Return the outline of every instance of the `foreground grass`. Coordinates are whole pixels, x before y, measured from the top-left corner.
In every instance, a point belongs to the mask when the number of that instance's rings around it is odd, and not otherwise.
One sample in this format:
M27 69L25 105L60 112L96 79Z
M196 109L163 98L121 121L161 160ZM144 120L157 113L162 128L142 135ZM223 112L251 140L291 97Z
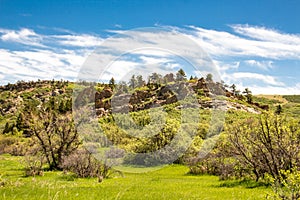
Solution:
M267 193L271 190L264 187L247 187L247 184L235 184L238 182L225 182L219 181L218 177L210 176L197 176L187 175L188 170L185 166L175 165L168 166L159 170L147 173L141 173L137 174L131 173L125 173L123 177L117 177L104 180L102 183L98 183L96 179L77 179L70 175L65 175L61 172L45 172L44 176L40 177L23 177L22 165L18 161L22 158L6 155L0 155L0 199L7 199L11 200L16 199L82 199L131 199L135 200L144 199L167 199L226 199L265 199Z

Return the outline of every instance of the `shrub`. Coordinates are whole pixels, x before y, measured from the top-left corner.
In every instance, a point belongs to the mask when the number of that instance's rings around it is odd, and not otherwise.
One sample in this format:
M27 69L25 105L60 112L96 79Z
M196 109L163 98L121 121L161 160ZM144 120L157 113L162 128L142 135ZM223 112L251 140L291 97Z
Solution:
M15 143L16 143L16 138L12 137L5 136L1 136L0 141L0 154L7 153L8 153L7 150L12 145Z
M281 180L281 171L288 171L295 167L299 167L300 151L299 144L300 146L300 124L298 120L268 113L268 115L264 114L259 117L261 118L256 117L240 120L240 119L227 126L226 131L214 148L206 157L196 161L197 162L189 162L191 167L191 173L206 173L220 176L221 179L238 178L253 178L257 181L260 179L264 179L266 175L270 175L274 180L278 181L282 184L286 179Z
M74 152L68 156L64 158L64 160L62 165L62 169L70 171L76 174L79 178L86 177L96 177L98 173L99 164L96 161L88 151L84 149L79 149Z
M8 153L14 156L23 156L27 153L28 153L29 148L31 147L30 142L30 140L21 141L19 140L20 141L15 140L18 141L10 145L5 149L5 153Z
M43 168L44 160L42 155L34 155L36 156L28 155L30 156L26 155L24 160L25 162L25 176L43 176Z
M111 166L102 163L95 158L90 152L85 149L78 149L68 156L64 158L64 159L63 163L61 167L62 169L70 171L76 174L78 178L93 177L98 177L100 183L104 178L108 178L111 174L116 172L121 173L118 171L113 170Z
M269 177L274 193L268 197L274 199L295 200L300 199L300 173L297 169L293 168L295 169L285 171L281 171L281 175L278 179L270 178Z
M6 187L4 186L8 185L8 183L7 179L3 178L0 174L0 188L2 187Z

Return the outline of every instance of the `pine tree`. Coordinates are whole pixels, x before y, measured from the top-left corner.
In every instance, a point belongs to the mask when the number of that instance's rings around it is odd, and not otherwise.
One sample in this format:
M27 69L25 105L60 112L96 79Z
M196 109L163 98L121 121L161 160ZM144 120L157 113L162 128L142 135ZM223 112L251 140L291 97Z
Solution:
M181 81L186 80L186 74L183 69L179 69L177 73L176 74L176 81Z
M243 95L244 93L247 100L247 102L251 104L252 102L252 93L248 88L245 88L244 92L243 90Z
M141 87L145 85L145 81L143 79L142 75L139 75L136 77L137 81L137 87Z
M109 82L109 85L112 89L115 88L115 79L112 77Z
M132 75L131 80L130 78L128 85L129 83L129 87L133 89L136 88L137 84L137 79L136 81L135 75Z
M213 76L210 72L208 75L207 73L206 80L206 81L211 82L213 81Z
M282 107L280 104L278 105L277 105L276 109L275 114L279 115L283 112Z

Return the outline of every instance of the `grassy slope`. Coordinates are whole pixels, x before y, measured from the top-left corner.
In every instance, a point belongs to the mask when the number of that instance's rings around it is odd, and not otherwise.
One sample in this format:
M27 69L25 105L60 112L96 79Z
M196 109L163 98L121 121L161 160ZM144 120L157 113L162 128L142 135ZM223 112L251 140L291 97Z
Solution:
M5 155L0 155L0 183L4 182L5 186L0 187L0 199L7 199L11 200L16 199L83 199L151 199L219 199L264 199L266 195L271 190L264 187L248 188L243 185L231 187L222 187L219 185L228 185L227 182L218 181L218 177L210 176L199 176L185 175L188 170L185 166L175 165L169 166L154 172L139 174L125 173L123 177L118 177L105 180L99 184L96 179L73 179L61 172L46 172L43 177L23 177L23 172L18 160L21 158Z
M299 117L300 113L300 95L256 95L254 99L254 101L264 103L269 105L273 105L273 106L277 104L281 104L283 109L283 113L287 114L287 115L295 117Z
M257 97L261 99L261 100L265 99L266 101L266 103L276 103L277 100L278 103L282 103L283 104L288 103L288 100L286 99L281 95L255 95L255 97ZM268 99L269 101L269 102L267 101Z

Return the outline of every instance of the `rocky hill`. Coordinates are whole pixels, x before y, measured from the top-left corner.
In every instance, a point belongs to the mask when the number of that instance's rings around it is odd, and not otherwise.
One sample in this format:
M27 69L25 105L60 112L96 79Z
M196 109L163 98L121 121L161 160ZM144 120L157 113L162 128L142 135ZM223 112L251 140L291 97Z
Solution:
M127 112L143 110L168 104L175 103L189 96L197 97L197 102L189 106L197 107L204 109L208 109L217 108L225 110L232 109L255 113L260 113L261 110L269 110L269 105L262 105L258 103L246 103L243 96L234 95L234 93L226 89L223 84L205 80L203 77L197 80L182 82L175 82L164 85L158 84L151 84L142 90L139 89L128 92L123 92L117 89L114 90L108 86L99 91L95 91L95 108L97 115L101 116L113 112ZM90 92L84 91L82 93L88 93Z
M151 84L141 89L139 88L125 92L112 87L107 84L95 84L91 87L81 92L85 93L89 90L94 90L94 94L88 94L94 97L96 111L103 110L110 111L112 102L116 112L121 111L125 101L128 103L129 111L137 111L147 109L161 105L174 103L192 94L197 96L200 109L201 108L208 108L219 107L218 105L224 106L224 100L228 103L226 109L236 108L237 109L247 110L246 107L239 103L233 103L239 100L243 103L243 95L237 96L227 89L220 83L208 82L203 78L197 79L199 80L175 83L163 84ZM48 101L50 97L65 98L71 98L72 94L72 88L74 83L66 81L52 81L44 80L42 81L37 81L25 82L21 81L14 84L8 84L4 86L0 86L0 99L1 107L0 112L2 116L15 113L22 106L22 102L31 101L38 101L43 102ZM254 109L268 109L268 105L263 105L256 103L247 105L251 107L254 106ZM217 100L216 96L223 96L223 100Z
M87 84L81 92L73 102L78 103L82 102L87 96L94 105L95 113L100 117L107 115L113 112L135 112L155 107L176 103L190 96L196 98L197 102L188 106L197 107L201 109L211 109L213 108L225 110L239 110L254 113L259 113L263 110L268 110L270 105L256 102L247 102L245 95L237 94L230 90L224 84L201 78L181 81L174 81L167 83L144 83L141 87L132 88L119 84L107 84L99 83ZM28 82L20 81L15 84L8 84L4 86L0 86L0 131L12 131L15 126L19 115L28 107L33 107L38 108L42 103L52 102L54 107L61 112L66 111L72 111L72 99L73 89L76 84L68 81L53 81L42 80L44 81ZM178 104L177 108L180 109L182 105Z

